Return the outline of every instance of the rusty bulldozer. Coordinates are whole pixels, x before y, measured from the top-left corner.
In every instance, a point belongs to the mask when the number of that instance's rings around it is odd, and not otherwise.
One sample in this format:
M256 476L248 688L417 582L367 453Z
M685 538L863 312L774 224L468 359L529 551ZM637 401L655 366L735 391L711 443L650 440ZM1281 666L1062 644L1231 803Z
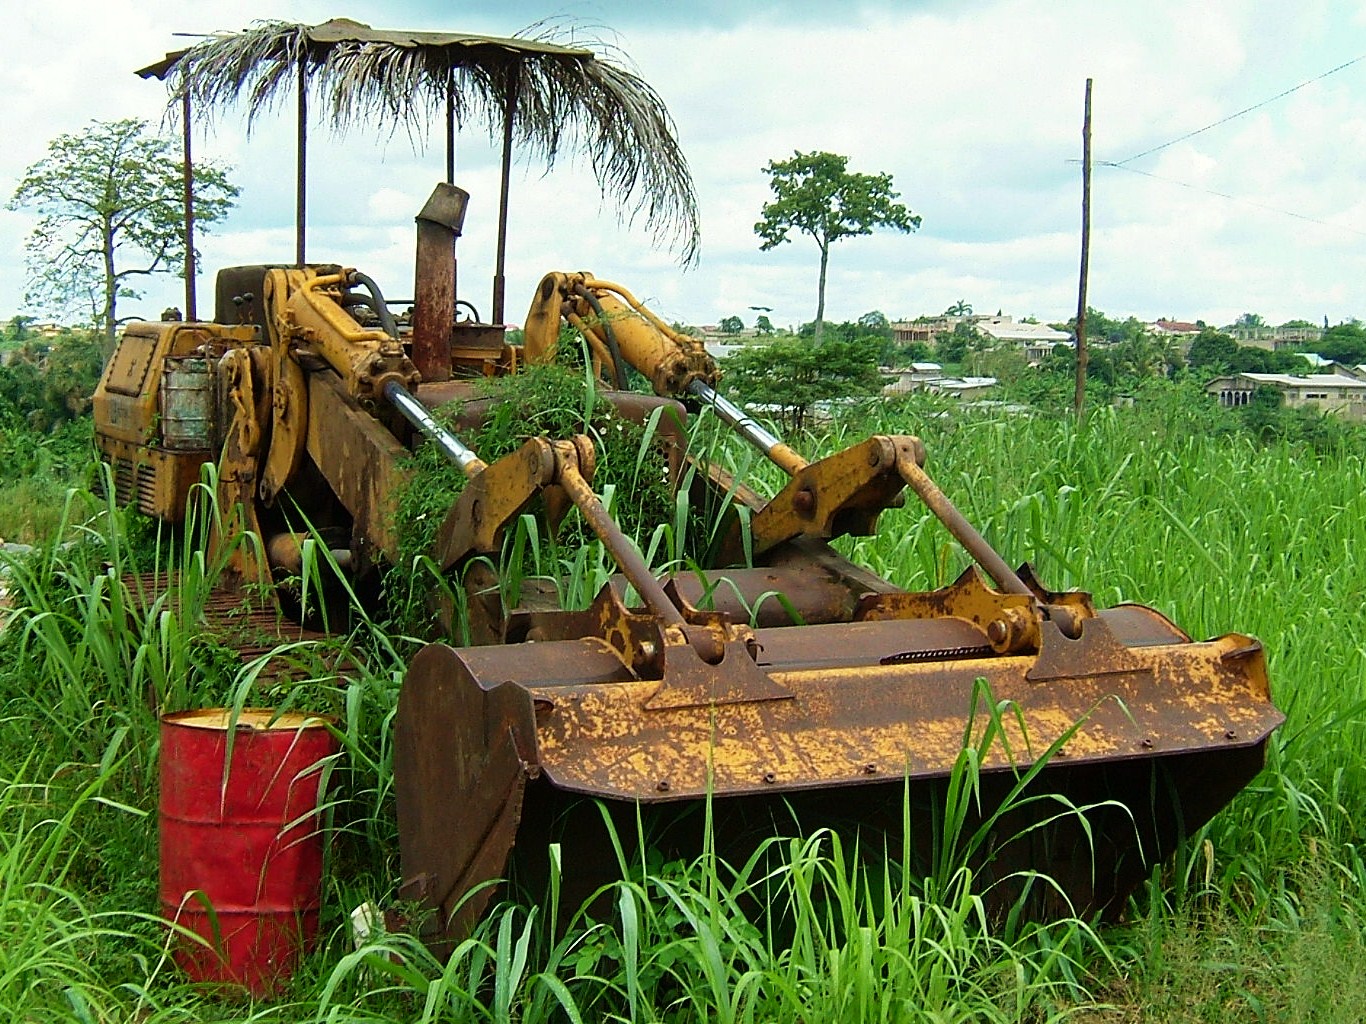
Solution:
M1082 915L1117 913L1131 889L1255 776L1280 715L1270 701L1261 644L1236 632L1197 642L1157 611L1134 604L1098 610L1086 592L1054 592L998 556L926 474L924 446L913 436L875 436L811 463L716 391L718 370L699 342L669 328L621 286L586 273L549 273L536 290L521 347L507 344L503 325L457 320L453 253L468 196L441 184L418 218L418 270L411 324L400 325L372 279L343 265L262 265L221 271L213 321L134 324L125 331L96 394L97 435L120 497L171 523L180 520L202 464L216 462L220 505L235 512L226 531L253 531L264 543L233 549L237 578L263 580L297 571L303 540L282 509L299 508L357 578L397 560L394 507L412 449L425 438L464 470L469 482L439 528L429 556L468 586L472 647L433 642L414 656L402 687L395 732L402 898L423 905L424 936L438 947L470 929L514 854L560 842L567 876L589 884L603 865L606 829L646 821L651 841L678 851L700 847L704 816L684 810L711 800L710 828L721 851L751 849L763 836L798 826L876 829L895 845L909 819L909 857L928 857L937 805L962 750L993 728L998 735L983 751L979 820L987 821L1027 771L1031 793L1056 794L1057 801L1019 801L991 822L1002 838L983 847L977 870L1002 893L1027 869L1053 877L1055 902ZM660 409L675 468L693 459L695 472L672 477L720 510L719 541L701 570L658 580L592 490L594 447L583 437L532 437L517 452L487 464L434 414L449 402L475 398L471 381L554 359L562 322L578 328L610 402L637 421ZM577 509L621 571L588 608L564 611L532 587L519 607L503 608L487 575L509 527L537 497L551 492ZM912 492L976 562L949 587L910 593L849 562L828 541L875 532L880 514ZM684 417L706 407L783 471L787 482L768 499L682 448ZM628 366L648 380L653 396L625 391Z

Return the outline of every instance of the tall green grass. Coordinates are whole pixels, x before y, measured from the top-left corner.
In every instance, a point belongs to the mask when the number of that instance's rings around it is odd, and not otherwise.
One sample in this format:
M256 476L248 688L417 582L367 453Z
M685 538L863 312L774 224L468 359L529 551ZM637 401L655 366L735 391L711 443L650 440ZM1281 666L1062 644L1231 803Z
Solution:
M892 404L805 447L816 457L874 431L921 433L934 477L1009 561L1031 560L1050 586L1089 588L1102 606L1134 599L1162 610L1197 637L1239 629L1265 641L1275 696L1289 719L1268 748L1268 770L1151 880L1120 927L1097 934L1078 920L1041 928L989 920L957 857L946 855L928 881L891 862L876 870L829 832L776 840L753 862L726 866L711 856L669 865L622 854L621 879L587 907L560 906L552 893L532 906L501 905L444 966L404 935L379 935L354 951L344 916L357 902L390 900L397 871L392 779L392 719L409 646L361 609L351 614L342 673L330 653L305 646L290 652L303 669L282 681L258 663L242 665L202 635L202 606L216 574L195 544L163 547L159 563L188 579L173 596L131 594L124 579L136 563L119 510L69 505L64 533L78 542L5 565L18 608L0 639L0 763L0 1010L17 1019L536 1020L1092 1020L1350 1019L1361 1008L1351 981L1366 962L1366 868L1360 848L1366 793L1366 646L1354 621L1366 589L1366 462L1361 449L1256 445L1179 397L1156 393L1131 410L1095 410L1081 426L1063 418L962 414L943 419L941 405ZM333 767L329 815L333 824L322 943L281 1001L253 1006L220 1001L186 985L164 958L165 935L155 920L156 712L184 705L259 701L334 714L343 752ZM956 544L915 504L884 513L880 536L839 542L856 559L908 588L945 584L967 564ZM614 568L598 546L559 546L532 520L515 529L505 560L563 581L565 603L581 603ZM708 527L676 508L637 539L654 563L687 566L688 532ZM321 548L307 557L302 599L341 585ZM711 457L742 470L753 461L742 446L716 443ZM782 482L765 470L749 474L767 492ZM971 751L959 775L971 792Z
M930 444L930 470L1008 561L1032 561L1044 581L1055 588L1087 588L1101 606L1136 600L1161 610L1197 638L1235 630L1259 636L1266 645L1274 697L1290 718L1270 746L1268 775L1211 828L1226 871L1238 871L1238 864L1291 862L1305 851L1305 836L1352 839L1366 809L1366 643L1350 622L1366 591L1366 452L1356 447L1319 454L1281 444L1265 448L1242 436L1214 436L1196 431L1180 404L1132 410L1097 409L1081 427L1064 419L967 417ZM956 576L968 560L921 507L885 512L879 536L847 543L854 557L906 586L941 585ZM914 429L914 407L880 425L885 429Z

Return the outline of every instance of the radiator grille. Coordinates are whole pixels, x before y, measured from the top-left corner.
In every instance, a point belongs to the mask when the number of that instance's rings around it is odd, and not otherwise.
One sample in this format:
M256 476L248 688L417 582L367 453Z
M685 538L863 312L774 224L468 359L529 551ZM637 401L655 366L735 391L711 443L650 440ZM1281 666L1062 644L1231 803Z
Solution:
M156 499L157 471L155 466L145 463L135 463L128 458L115 456L111 461L116 503L122 506L133 504L135 500L139 511L149 515L156 514Z

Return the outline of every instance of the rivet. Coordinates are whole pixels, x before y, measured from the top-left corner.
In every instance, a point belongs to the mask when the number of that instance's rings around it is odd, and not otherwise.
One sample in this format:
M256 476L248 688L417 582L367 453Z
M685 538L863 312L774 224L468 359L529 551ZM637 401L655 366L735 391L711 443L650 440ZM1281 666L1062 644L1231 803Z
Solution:
M866 774L873 774L877 772L877 765L873 763L866 763L863 767L863 772Z
M1237 738L1237 734L1235 730L1230 729L1226 731L1224 735L1227 740L1233 740Z
M1144 738L1141 742L1141 746L1145 748L1151 749L1154 745L1154 741L1150 738Z
M776 775L770 771L764 773L763 780L766 783L771 784L776 782Z
M987 634L988 638L993 645L1000 645L1005 642L1008 636L1008 625L1002 620L998 619L990 622L987 628Z
M658 780L656 787L659 792L666 792L670 790L670 782L667 780Z

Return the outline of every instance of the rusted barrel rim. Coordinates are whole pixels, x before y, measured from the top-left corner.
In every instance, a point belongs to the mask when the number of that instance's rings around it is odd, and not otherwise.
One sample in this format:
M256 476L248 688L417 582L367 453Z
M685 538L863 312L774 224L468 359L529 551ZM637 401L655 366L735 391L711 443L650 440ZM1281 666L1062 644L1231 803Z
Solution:
M248 707L237 710L230 708L202 708L166 714L160 717L163 723L169 725L220 731L232 728L260 731L296 731L300 729L330 727L335 726L335 721L330 716L294 711L276 711L275 709Z

